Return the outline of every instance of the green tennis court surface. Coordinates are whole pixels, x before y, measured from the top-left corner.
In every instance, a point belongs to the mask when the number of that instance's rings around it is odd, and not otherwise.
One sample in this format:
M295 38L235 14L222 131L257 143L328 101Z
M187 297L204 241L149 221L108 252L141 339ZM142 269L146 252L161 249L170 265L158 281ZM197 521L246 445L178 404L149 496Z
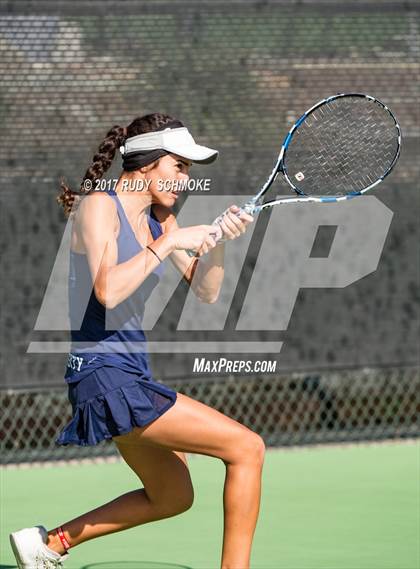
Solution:
M419 479L420 443L413 443L300 449L294 451L268 450L264 467L262 504L253 547L251 569L418 569L420 565L420 498ZM222 534L222 501L224 466L222 462L209 457L188 455L195 492L195 501L192 508L179 516L144 525L87 542L72 550L65 568L74 569L219 569ZM9 531L42 523L49 529L136 487L138 483L134 474L124 462L2 470L1 568L15 567L8 540Z

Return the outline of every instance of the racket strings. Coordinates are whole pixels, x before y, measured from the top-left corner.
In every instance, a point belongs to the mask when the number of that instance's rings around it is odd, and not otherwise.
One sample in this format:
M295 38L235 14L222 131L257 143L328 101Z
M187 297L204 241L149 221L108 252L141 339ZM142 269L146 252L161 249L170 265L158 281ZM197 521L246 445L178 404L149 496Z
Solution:
M378 103L365 98L353 97L345 97L325 104L313 111L297 129L285 154L285 170L292 183L304 193L312 195L341 195L362 190L372 185L386 173L395 158L398 148L398 134L395 122L391 114Z

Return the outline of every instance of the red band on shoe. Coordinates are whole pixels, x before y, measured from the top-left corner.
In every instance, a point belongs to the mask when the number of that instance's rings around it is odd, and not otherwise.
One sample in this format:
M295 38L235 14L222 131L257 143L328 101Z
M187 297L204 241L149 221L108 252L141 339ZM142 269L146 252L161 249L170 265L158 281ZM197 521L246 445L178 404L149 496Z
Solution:
M65 536L61 526L57 528L57 532L60 539L62 543L64 548L67 550L71 547Z

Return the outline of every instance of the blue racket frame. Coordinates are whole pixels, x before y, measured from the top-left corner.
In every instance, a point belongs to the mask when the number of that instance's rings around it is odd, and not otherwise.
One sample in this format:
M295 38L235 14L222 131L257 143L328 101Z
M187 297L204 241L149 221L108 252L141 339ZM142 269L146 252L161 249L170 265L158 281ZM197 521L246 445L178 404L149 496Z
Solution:
M360 93L339 93L319 101L298 118L287 134L283 142L281 149L274 167L270 175L257 194L245 203L237 214L239 217L243 211L252 215L272 206L277 205L295 203L327 203L345 201L364 194L383 181L386 176L392 171L400 155L402 135L400 126L393 113L383 102L372 96ZM398 144L394 158L385 173L374 182L362 190L339 196L311 196L306 194L298 188L288 175L285 160L286 154L294 133L303 122L318 108L330 102L341 98L350 97L362 97L380 105L383 109L387 111L393 120L396 128ZM262 203L262 198L276 179L279 173L282 173L287 182L298 196L294 197L286 197L275 199ZM226 210L213 221L213 225L219 226L219 222L228 210ZM220 227L218 227L214 235L217 241L226 241L220 237ZM187 250L189 256L195 256L195 251Z
M298 119L289 131L284 140L276 163L270 175L259 192L246 203L242 209L249 213L256 213L265 208L284 203L311 202L323 203L328 202L337 202L347 200L362 195L380 183L392 170L400 156L402 135L400 126L391 110L381 101L376 98L369 95L358 93L341 93L336 95L320 100L302 115ZM397 149L394 157L387 171L377 180L362 190L356 192L352 192L343 196L309 196L302 192L289 177L285 165L285 157L294 133L312 112L322 106L334 100L348 96L365 98L378 104L389 113L394 122L397 133L398 143ZM271 200L263 204L259 203L262 197L267 191L275 180L280 172L283 174L286 180L299 197L295 198L284 198L275 200Z

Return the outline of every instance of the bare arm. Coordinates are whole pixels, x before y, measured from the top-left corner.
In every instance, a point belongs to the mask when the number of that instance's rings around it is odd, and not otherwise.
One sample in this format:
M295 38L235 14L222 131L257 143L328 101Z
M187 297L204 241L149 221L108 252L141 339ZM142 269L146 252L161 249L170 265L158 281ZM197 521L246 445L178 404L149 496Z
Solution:
M202 301L208 303L215 303L220 292L224 276L224 244L220 243L209 250L207 254L200 257L191 258L184 249L173 249L170 254L170 260L190 286L197 297ZM162 206L156 206L155 210L164 231L168 235L179 229L176 219L173 213ZM152 247L156 250L155 243Z
M93 283L95 295L99 302L109 308L114 308L134 292L157 266L160 262L153 253L146 248L124 263L117 264L118 256L117 242L115 235L116 211L115 202L107 195L98 192L84 198L79 207L78 223L80 227L80 233L86 252ZM174 246L170 235L164 234L154 241L153 247L158 253L159 257L163 259L171 253Z
M167 236L173 235L175 242L183 241L178 236L183 232L193 229L197 231L200 227L211 233L207 235L200 250L200 258L190 258L183 247L175 246L170 254L170 259L190 285L197 297L205 303L215 303L219 295L224 277L224 242L217 243L210 234L214 234L214 226L197 226L193 228L180 229L174 215L169 209L159 206L155 210ZM238 215L240 208L233 204L226 212L219 224L222 232L222 238L230 240L235 239L245 232L247 225L253 221L253 217L249 214L244 212Z

